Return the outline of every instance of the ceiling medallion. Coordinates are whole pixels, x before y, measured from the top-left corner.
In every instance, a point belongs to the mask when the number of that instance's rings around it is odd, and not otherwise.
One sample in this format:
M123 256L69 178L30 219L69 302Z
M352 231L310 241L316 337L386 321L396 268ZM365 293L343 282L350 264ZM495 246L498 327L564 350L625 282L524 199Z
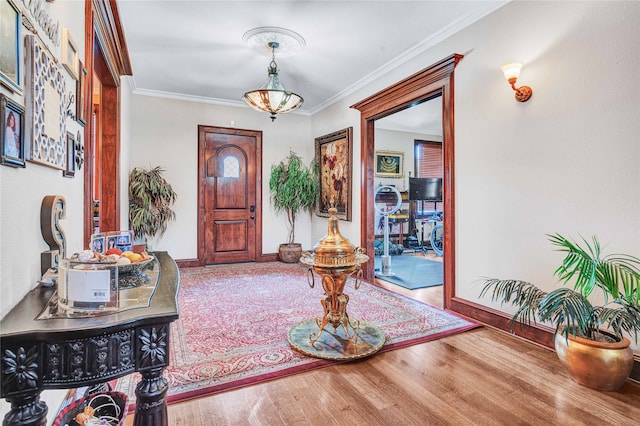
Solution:
M306 46L304 38L299 34L293 31L284 28L276 27L259 27L248 31L244 34L242 39L244 44L259 53L265 56L272 56L272 50L268 43L273 42L278 43L278 53L279 57L288 57L295 54Z

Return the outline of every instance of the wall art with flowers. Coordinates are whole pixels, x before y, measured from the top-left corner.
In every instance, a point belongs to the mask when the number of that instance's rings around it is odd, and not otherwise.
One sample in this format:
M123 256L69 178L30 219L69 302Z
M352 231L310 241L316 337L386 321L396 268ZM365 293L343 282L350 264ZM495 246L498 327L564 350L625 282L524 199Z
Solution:
M316 214L321 217L329 217L329 208L333 207L337 208L337 218L351 222L351 216L352 160L352 127L344 129L315 139L315 154L319 167L320 190L316 206Z

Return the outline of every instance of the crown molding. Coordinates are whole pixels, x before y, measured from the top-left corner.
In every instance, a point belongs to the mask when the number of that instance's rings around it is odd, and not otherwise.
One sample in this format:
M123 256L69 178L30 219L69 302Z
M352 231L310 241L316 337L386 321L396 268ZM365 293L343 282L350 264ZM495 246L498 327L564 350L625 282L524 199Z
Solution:
M168 99L210 104L222 106L232 107L251 108L243 101L233 101L224 99L207 97L194 95L190 95L171 92L161 91L146 89L140 89L136 88L134 78L129 78L129 84L132 94L137 95L163 98ZM308 111L300 110L289 112L286 114L295 114L309 116L311 115Z

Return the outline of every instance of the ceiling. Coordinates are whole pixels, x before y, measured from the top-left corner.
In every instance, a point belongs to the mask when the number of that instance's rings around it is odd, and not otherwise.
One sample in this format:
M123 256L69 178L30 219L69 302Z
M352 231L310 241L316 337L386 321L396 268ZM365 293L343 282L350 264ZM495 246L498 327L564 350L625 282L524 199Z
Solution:
M414 57L445 38L505 4L505 1L289 1L257 1L117 0L134 74L134 93L190 99L227 105L243 105L242 96L247 91L259 88L266 82L270 55L260 54L243 43L243 34L257 27L282 27L300 34L306 40L306 46L293 56L276 58L282 82L286 89L301 95L305 100L299 112L312 114L345 97L362 86ZM425 114L420 113L411 127L426 130ZM440 123L439 117L430 121Z

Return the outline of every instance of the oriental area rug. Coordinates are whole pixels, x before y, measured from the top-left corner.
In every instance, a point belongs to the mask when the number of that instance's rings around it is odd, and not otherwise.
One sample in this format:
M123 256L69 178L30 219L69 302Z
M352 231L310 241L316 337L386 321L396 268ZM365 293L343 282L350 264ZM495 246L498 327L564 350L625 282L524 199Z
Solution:
M167 402L173 403L238 388L337 363L307 356L292 349L287 338L288 329L302 321L322 317L323 311L320 300L324 293L317 274L314 289L309 286L307 268L300 264L268 263L219 265L207 267L186 268L180 269L179 319L172 324L170 336L170 366L164 371L169 384ZM349 279L343 292L350 297L347 309L350 318L367 321L376 325L386 333L386 340L381 352L432 340L480 326L448 312L413 300L365 282L356 291L355 280ZM131 408L135 402L135 386L141 376L137 373L119 379L114 389L128 394Z

